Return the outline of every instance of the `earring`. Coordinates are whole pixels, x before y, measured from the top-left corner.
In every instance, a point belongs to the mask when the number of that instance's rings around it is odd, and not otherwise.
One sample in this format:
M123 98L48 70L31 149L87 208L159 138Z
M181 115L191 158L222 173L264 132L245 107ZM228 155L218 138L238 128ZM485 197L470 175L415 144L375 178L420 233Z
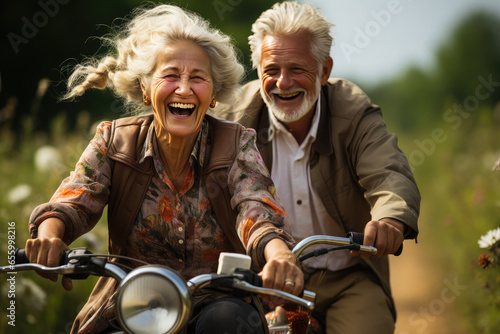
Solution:
M214 97L210 104L210 108L214 108L216 104L216 100Z
M143 98L143 102L145 106L146 105L147 106L151 104L151 102L149 98L145 95Z

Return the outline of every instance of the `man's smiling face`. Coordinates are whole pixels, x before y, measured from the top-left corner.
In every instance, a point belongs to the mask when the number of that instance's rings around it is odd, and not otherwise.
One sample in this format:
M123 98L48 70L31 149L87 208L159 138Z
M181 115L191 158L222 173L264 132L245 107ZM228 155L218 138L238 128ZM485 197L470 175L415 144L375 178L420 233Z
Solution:
M299 32L289 35L268 35L263 39L261 49L261 61L259 71L261 82L261 94L264 100L277 119L285 123L297 121L313 109L318 98L322 83L319 71L319 65L311 52L309 35L305 32Z

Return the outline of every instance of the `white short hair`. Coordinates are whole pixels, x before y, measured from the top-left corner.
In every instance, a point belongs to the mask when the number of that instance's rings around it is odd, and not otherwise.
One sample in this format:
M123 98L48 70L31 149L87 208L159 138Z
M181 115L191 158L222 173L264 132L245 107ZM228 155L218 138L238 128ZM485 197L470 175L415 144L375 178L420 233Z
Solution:
M252 26L253 35L248 38L252 53L251 57L254 68L259 69L259 65L261 60L261 49L262 41L267 35L278 36L281 34L291 34L304 31L310 34L311 40L311 52L320 67L329 56L333 41L330 29L334 24L328 23L319 10L308 4L300 4L294 1L286 1L286 2L274 4L272 8L264 11Z

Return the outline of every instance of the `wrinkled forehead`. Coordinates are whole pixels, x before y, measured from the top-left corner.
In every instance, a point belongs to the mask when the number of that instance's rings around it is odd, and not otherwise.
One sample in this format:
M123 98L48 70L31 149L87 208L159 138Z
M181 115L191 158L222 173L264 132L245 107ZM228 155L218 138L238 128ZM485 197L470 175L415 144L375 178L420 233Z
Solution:
M273 62L288 63L306 64L310 62L315 62L310 46L311 42L309 35L305 33L296 33L292 34L266 35L262 41L261 50L261 67Z
M155 69L167 67L187 67L190 69L203 70L210 73L211 60L204 48L191 41L180 41L166 45L159 50L156 56L155 63Z

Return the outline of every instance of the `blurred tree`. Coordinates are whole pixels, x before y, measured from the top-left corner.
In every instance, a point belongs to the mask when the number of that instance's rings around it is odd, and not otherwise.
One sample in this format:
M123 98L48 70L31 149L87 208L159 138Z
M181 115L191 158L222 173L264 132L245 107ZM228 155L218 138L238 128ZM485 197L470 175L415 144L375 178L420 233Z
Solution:
M394 125L403 130L414 131L428 129L430 124L434 124L445 121L452 126L457 125L460 117L467 118L473 114L473 110L477 110L479 103L493 106L500 101L500 20L488 13L476 12L465 18L452 32L449 37L437 51L434 66L427 68L411 67L400 76L367 90L374 102L381 105L389 124Z
M375 103L381 106L388 124L393 125L403 130L423 129L429 124L430 120L436 118L432 115L436 109L435 103L440 99L433 87L433 81L429 73L418 67L413 66L409 68L400 76L377 86L371 89L367 89L369 95Z
M133 6L126 1L105 2L101 1L72 1L62 5L57 1L30 1L23 0L14 2L2 2L1 19L1 35L7 37L1 39L2 58L0 65L2 84L0 95L0 106L4 106L9 98L16 98L15 114L11 122L14 128L19 129L23 119L29 115L36 115L36 130L47 129L52 119L60 112L68 112L71 123L79 110L88 109L96 116L102 116L111 109L111 97L100 96L96 99L86 99L82 104L57 104L57 100L65 89L61 68L68 59L82 60L82 55L94 55L100 47L98 41L88 37L105 34L107 30L97 24L111 24L115 17L126 15ZM47 91L39 90L39 81L47 77L51 84Z
M437 87L446 95L450 95L457 101L463 102L469 95L476 95L476 87L483 82L478 82L478 77L482 77L487 80L488 76L492 75L493 81L500 82L500 19L484 12L478 12L470 15L454 30L450 37L438 51L437 56L437 64L436 79ZM500 89L495 89L487 98L481 99L485 102L494 103L500 101Z

